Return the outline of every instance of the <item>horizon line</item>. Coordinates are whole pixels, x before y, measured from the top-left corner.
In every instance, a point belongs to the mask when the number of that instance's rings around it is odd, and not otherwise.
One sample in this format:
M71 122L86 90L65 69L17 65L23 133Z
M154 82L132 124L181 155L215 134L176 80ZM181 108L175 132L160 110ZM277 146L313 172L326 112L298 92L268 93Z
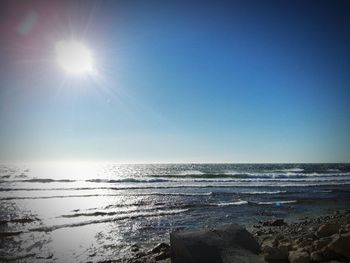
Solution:
M55 161L0 161L0 165L17 164L88 164L86 163L95 164L106 164L129 165L139 165L148 164L150 165L155 164L160 165L183 164L301 164L299 165L306 164L350 164L350 161L346 162L345 161L335 162L225 162L200 162L196 161L188 162L181 162L177 161L171 162L157 162L153 161L149 162L131 162L109 161L89 161L75 160L71 161L61 160Z

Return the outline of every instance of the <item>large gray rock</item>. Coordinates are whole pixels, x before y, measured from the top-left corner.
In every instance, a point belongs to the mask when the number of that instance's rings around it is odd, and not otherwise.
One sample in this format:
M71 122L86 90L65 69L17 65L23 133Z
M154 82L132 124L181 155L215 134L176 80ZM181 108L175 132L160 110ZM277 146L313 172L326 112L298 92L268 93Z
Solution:
M338 233L339 229L340 229L340 225L336 223L328 223L321 225L318 230L317 229L316 235L321 238L323 237L327 237L332 235Z
M244 228L235 224L227 225L216 229L195 231L183 232L174 232L170 234L171 250L171 257L172 263L231 263L240 262L244 263L257 262L262 262L260 258L256 255L260 252L260 246L250 233Z
M345 259L350 260L350 232L345 234L339 235L337 235L328 246L329 249L342 257L347 258Z

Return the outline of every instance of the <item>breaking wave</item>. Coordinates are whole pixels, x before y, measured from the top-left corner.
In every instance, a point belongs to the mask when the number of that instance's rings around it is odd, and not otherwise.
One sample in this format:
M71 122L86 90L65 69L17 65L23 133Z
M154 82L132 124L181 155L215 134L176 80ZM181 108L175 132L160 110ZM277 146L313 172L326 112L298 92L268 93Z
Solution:
M105 223L129 219L133 219L143 217L149 217L164 216L177 214L186 212L190 209L175 209L173 210L159 211L153 212L135 213L109 218L105 218L97 220L91 220L74 223L50 226L38 227L29 229L29 232L45 232L52 231L63 228L76 227L93 224Z
M215 204L210 204L212 205L220 207L225 206L241 205L248 204L248 201L242 200L237 200L239 201L229 202L223 202Z

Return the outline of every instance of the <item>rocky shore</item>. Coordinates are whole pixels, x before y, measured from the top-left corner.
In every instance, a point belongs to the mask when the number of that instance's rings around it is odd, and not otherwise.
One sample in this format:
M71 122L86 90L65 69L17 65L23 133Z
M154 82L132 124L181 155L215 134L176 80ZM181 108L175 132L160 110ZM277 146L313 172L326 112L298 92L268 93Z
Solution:
M350 210L335 211L332 215L321 216L314 218L304 218L299 222L295 222L289 224L282 219L278 219L267 222L259 222L259 224L254 225L252 233L261 246L262 256L267 262L288 262L292 263L323 262L350 262Z
M305 217L293 222L278 218L267 221L260 221L256 224L247 227L248 231L237 225L215 229L210 229L194 232L185 232L185 234L171 234L171 245L165 243L161 243L157 245L152 249L145 251L136 244L130 248L134 258L116 262L139 263L149 263L154 262L161 263L179 262L179 252L187 255L180 255L182 262L186 261L186 257L196 258L200 252L200 260L191 262L207 262L205 258L212 258L209 262L217 263L242 262L302 263L315 262L350 262L350 210L336 211L332 214L315 217ZM217 254L216 259L212 257ZM256 241L258 249L254 243ZM240 258L238 261L234 258Z

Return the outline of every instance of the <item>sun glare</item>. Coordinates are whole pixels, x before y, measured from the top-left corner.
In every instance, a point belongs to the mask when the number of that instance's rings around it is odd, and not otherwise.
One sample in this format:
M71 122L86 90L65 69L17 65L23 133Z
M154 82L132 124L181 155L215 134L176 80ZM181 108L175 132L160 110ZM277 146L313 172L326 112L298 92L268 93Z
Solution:
M86 46L81 43L73 41L58 41L55 46L55 51L58 64L68 73L77 74L84 74L93 72L94 67L93 63L93 59L92 55L90 51Z

